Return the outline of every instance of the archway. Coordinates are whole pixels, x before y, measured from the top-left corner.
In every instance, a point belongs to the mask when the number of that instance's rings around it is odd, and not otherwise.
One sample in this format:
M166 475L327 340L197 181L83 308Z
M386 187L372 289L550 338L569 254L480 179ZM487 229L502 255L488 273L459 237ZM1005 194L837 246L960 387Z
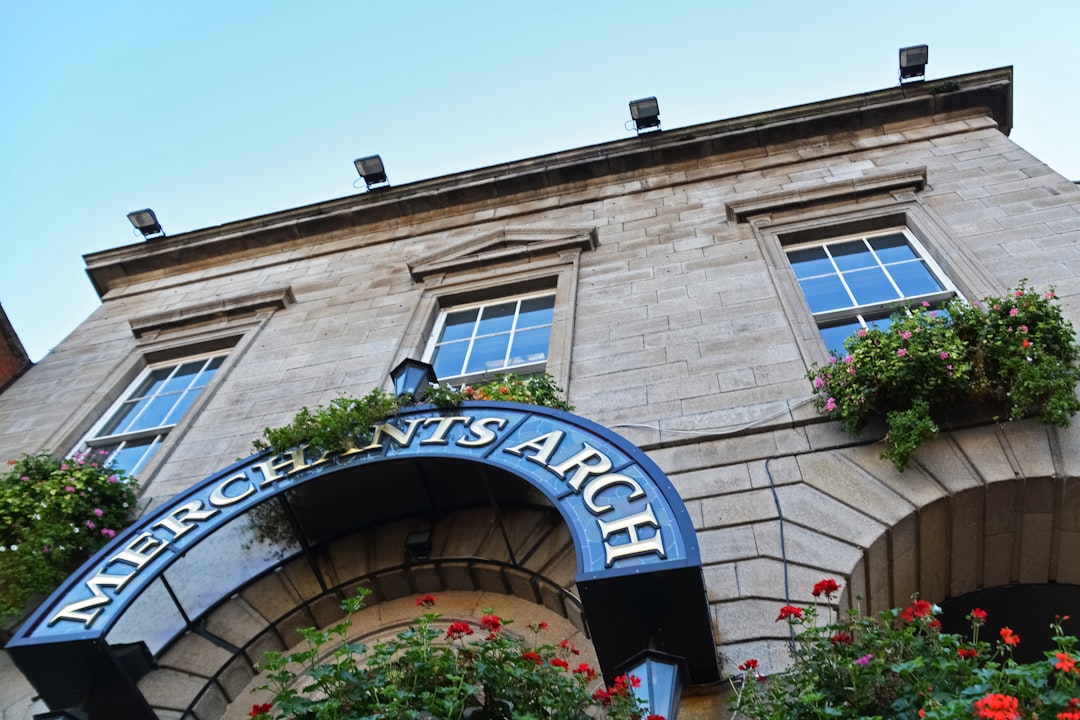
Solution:
M277 456L259 454L214 474L127 529L42 605L8 644L12 658L52 708L83 707L103 718L142 707L140 718L155 715L137 680L183 638L194 636L206 641L223 660L214 679L232 671L242 676L253 644L233 642L210 630L211 622L258 582L291 569L314 589L273 622L275 633L307 616L330 612L345 587L330 578L334 543L379 526L382 538L398 532L400 542L379 541L379 548L400 558L382 557L365 577L385 586L412 587L426 562L429 579L497 577L517 595L529 586L545 606L558 605L567 618L580 611L606 677L611 677L640 650L657 649L684 659L689 683L713 682L718 673L695 533L682 501L661 471L643 453L618 436L580 417L541 407L501 403L471 403L452 410L417 407L375 427L369 444L330 457L299 446ZM498 519L503 511L524 513L566 535L573 550L571 583L533 571L515 555L508 535L528 525ZM510 553L510 562L496 558L430 557L441 520L480 508L493 513L492 529ZM279 545L274 556L254 552L243 536L262 516ZM207 683L193 683L169 691L203 697Z

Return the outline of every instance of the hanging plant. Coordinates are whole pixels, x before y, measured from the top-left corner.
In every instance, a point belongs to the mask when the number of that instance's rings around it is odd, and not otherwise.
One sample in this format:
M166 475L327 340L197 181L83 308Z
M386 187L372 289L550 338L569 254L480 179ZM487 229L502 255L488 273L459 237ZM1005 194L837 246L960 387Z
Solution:
M319 406L313 411L305 407L285 426L264 429L263 437L254 441L253 446L256 451L271 449L279 453L306 443L322 452L340 452L352 447L361 447L369 442L375 425L412 405L408 398L397 398L385 391L378 388L359 398L341 396L331 401L328 407ZM543 374L524 377L506 374L486 383L458 388L442 385L433 385L425 390L419 402L433 404L441 408L455 407L468 400L480 400L524 403L568 411L574 408L561 398L563 391L550 375Z
M96 454L80 454L61 460L44 452L8 461L8 470L0 476L0 620L22 614L31 598L52 591L81 563L115 536L117 532L128 524L135 510L138 484L121 470L102 465L106 450Z
M882 455L902 471L920 445L939 433L938 417L951 406L996 403L1005 408L1009 420L1032 416L1046 424L1066 427L1080 408L1076 393L1079 353L1072 324L1063 317L1053 290L1040 294L1022 283L1004 297L991 297L971 303L956 299L935 310L926 305L894 314L888 329L862 329L845 341L843 356L829 358L827 364L815 364L808 373L818 410L841 422L849 433L858 433L875 417L884 417L888 428Z

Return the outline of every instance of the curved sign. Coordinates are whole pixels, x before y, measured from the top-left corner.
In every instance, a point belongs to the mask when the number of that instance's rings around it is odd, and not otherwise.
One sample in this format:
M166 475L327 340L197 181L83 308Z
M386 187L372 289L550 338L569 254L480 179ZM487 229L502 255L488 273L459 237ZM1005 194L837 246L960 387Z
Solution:
M528 481L547 496L563 516L573 536L577 557L577 582L700 566L695 533L685 507L667 478L643 452L612 432L572 414L541 407L509 403L472 402L449 410L423 406L402 413L373 427L368 444L335 454L320 454L308 447L293 448L278 455L262 452L205 479L126 529L67 581L26 623L12 642L62 642L65 636L100 637L116 622L130 602L182 554L231 520L274 495L328 473L404 458L454 458L494 465Z

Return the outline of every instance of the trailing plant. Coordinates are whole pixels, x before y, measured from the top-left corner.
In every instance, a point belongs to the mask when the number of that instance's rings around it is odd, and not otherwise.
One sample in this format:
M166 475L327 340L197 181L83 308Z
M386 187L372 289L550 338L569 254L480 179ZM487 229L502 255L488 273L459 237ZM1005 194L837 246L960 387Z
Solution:
M974 717L999 720L1036 719L1080 720L1080 670L1077 666L1076 638L1063 632L1062 625L1069 617L1056 617L1053 623L1055 649L1045 652L1045 660L1028 663L1014 661L1013 652L1021 638L1005 626L991 642L979 636L988 614L976 607L966 616L972 626L970 637L940 632L939 607L915 596L908 608L887 610L875 617L860 617L854 609L843 619L833 617L830 602L841 586L829 578L815 584L814 597L824 596L828 622L819 624L818 607L784 606L776 621L786 621L797 635L793 645L793 665L787 673L766 678L761 673L757 659L748 659L738 666L741 674L731 680L736 694L732 718L743 716L757 720L889 719L968 720Z
M844 342L844 352L830 357L826 364L815 364L808 373L818 410L842 422L847 432L858 433L875 417L884 416L888 429L882 456L904 470L917 448L939 432L935 415L950 406L988 402L1006 405L1011 420L1032 416L1047 424L1067 426L1080 408L1075 389L1080 376L1076 361L1080 358L1072 324L1063 317L1053 290L1040 294L1022 283L1004 297L969 302L954 300L933 311L928 304L893 314L889 328L861 329Z
M465 621L446 622L434 608L437 599L431 594L418 597L419 616L394 639L368 646L348 641L353 616L363 605L369 591L361 587L357 596L342 603L347 618L329 630L300 629L307 648L293 653L267 652L261 667L268 681L258 689L273 691L273 702L253 705L250 715L258 720L417 719L422 718L488 720L500 718L527 720L581 720L601 716L616 720L664 720L660 715L643 715L643 703L631 690L641 685L637 677L620 676L611 687L598 686L598 671L577 659L578 651L567 640L554 645L541 639L548 626L542 622L528 626L527 638L509 631L512 621L485 609L477 627Z
M397 398L377 387L361 398L345 397L334 398L327 407L319 406L313 411L305 407L285 426L264 429L263 438L254 441L253 446L258 451L269 449L280 452L308 443L315 449L325 452L345 451L352 447L362 447L369 442L375 425L409 406L408 398ZM562 390L550 375L544 374L525 377L509 374L499 376L490 382L458 389L445 385L434 385L426 389L420 401L444 408L454 407L467 400L491 400L525 403L569 411L574 408L561 398Z
M81 454L62 460L45 453L24 456L17 460L8 460L8 470L0 476L0 619L19 616L32 596L49 592L60 584L76 566L108 542L128 523L136 507L138 484L122 470L103 465L107 450L93 454Z

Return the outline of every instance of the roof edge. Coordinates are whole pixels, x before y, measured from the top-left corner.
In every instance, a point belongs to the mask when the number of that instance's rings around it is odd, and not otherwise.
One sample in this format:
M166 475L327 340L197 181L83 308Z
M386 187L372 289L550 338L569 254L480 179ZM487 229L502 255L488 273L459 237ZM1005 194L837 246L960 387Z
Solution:
M669 130L544 155L372 191L84 255L87 273L100 297L125 278L206 257L209 244L217 254L268 247L291 240L477 202L503 200L512 195L669 164L818 135L839 129L858 129L964 110L983 109L1007 136L1012 128L1012 66L927 81L908 83L890 88Z

